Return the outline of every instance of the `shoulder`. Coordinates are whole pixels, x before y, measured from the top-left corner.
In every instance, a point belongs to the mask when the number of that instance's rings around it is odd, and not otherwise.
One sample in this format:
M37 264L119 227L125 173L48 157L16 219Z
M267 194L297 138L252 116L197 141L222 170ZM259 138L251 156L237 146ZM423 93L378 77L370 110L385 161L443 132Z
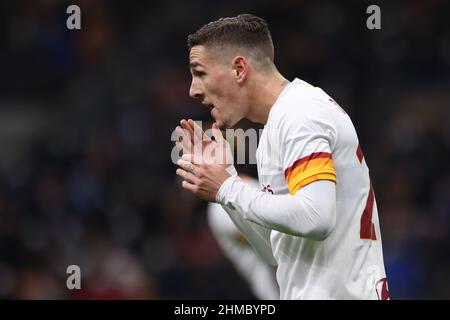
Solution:
M272 108L269 118L268 126L272 129L276 129L282 133L303 132L334 131L334 121L330 106L329 97L319 88L302 82L300 83L292 83L286 91L281 95Z

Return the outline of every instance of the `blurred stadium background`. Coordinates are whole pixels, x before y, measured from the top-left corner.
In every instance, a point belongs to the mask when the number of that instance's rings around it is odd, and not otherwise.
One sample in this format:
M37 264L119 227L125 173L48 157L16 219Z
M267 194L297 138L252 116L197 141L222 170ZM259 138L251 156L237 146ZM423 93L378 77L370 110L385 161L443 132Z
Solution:
M350 114L356 127L370 168L379 208L386 266L392 299L450 299L450 22L450 1L295 1L291 0L229 1L121 1L3 0L0 6L0 299L178 299L253 299L252 294L219 249L206 224L205 204L180 189L170 157L172 146L169 135L182 117L209 120L208 111L188 97L190 76L187 65L186 36L203 24L219 17L247 12L263 16L269 21L276 49L276 62L281 72L290 79L298 77L323 88ZM66 9L69 4L80 5L82 16L82 31L66 30ZM72 264L80 265L82 273L82 290L69 291L66 287L66 267ZM370 3L381 6L382 30L371 31L366 28L366 8Z

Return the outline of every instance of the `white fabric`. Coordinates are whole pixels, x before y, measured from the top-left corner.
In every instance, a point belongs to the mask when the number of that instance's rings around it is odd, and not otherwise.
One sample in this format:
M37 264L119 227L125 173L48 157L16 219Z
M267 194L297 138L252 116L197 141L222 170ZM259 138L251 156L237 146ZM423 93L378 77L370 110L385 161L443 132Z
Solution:
M222 203L226 206L233 205L237 211L242 213L242 217L247 220L258 224L266 228L273 229L289 235L302 237L320 241L325 239L332 230L335 223L335 207L336 203L335 198L336 191L334 182L324 180L309 184L298 191L294 197L288 194L282 195L273 195L259 190L250 186L244 182L238 177L229 177L222 185L216 197L218 203Z
M226 171L232 176L237 176L238 172L237 174L237 171L233 165L230 165L230 166L226 168Z
M264 189L274 192L265 194L245 187L237 177L230 177L220 188L217 198L232 219L266 261L277 264L277 278L280 288L281 299L376 299L381 297L381 286L385 273L377 207L374 199L369 223L373 224L372 234L377 240L361 239L362 214L368 203L370 184L369 171L364 159L358 159L356 151L359 144L357 134L349 117L325 92L297 78L285 88L272 107L257 150L258 178ZM297 161L314 153L332 153L336 177L335 193L328 189L334 182L322 180L313 182L303 187L293 195L289 195L288 185L285 179L285 171Z

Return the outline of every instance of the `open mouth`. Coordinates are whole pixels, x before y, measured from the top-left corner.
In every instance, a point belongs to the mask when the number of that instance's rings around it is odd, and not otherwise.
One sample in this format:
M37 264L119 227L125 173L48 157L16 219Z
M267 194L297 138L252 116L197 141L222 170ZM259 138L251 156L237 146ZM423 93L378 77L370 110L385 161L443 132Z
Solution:
M212 116L212 113L215 107L213 104L204 104L206 108L207 107L210 111L210 112Z
M210 113L212 117L214 117L213 115L213 111L215 108L215 106L213 104L205 103L203 100L202 104L210 110Z

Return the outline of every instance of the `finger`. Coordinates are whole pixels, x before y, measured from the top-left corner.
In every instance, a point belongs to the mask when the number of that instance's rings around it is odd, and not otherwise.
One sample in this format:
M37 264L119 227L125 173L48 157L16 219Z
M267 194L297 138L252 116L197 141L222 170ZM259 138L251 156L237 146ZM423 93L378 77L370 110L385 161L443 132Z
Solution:
M182 159L179 159L177 164L183 169L186 171L193 173L195 176L195 172L196 170L195 165L190 162L186 161Z
M178 151L182 151L183 149L182 143L178 141L175 142L175 147L177 150Z
M199 179L193 174L192 173L179 168L179 169L176 170L176 174L186 181L192 184L199 184Z
M185 153L182 155L182 159L191 163L195 165L198 165L203 163L203 158L201 154L193 153L195 154Z
M188 122L191 127L192 127L194 134L195 139L197 139L198 141L207 140L205 141L210 141L210 138L205 134L203 130L196 122L191 119L189 119Z
M224 164L228 165L233 163L232 154L230 151L228 142L227 141L223 136L222 132L217 124L218 123L213 123L212 128L213 134L215 138L215 141L218 147L216 150L215 157L216 163Z
M194 143L194 131L193 127L191 127L189 123L184 119L183 118L180 122L181 127L189 132L189 135L191 143Z
M182 143L183 153L190 153L192 148L191 148L192 146L188 132L186 129L182 129L181 127L177 126L175 130L182 138L181 145Z
M183 154L181 159L188 162L193 163L194 163L194 155L190 154L186 154L188 153L184 154Z
M181 153L181 157L184 153L183 147L181 143L182 142L176 141L175 144L175 149L179 156L180 156Z
M190 192L196 193L198 192L198 188L197 186L186 181L183 181L182 183L182 187L187 190L192 191Z
M181 141L183 144L190 143L190 135L188 130L183 128L179 126L176 127L176 132L182 137L182 141Z
M191 162L197 164L199 164L203 162L203 151L204 145L211 142L211 138L207 135L205 133L200 125L196 122L189 118L188 123L189 125L192 129L194 133L194 138L193 151L194 157L193 157Z
M220 130L218 125L214 122L212 126L212 132L216 142L223 141L224 139L221 130Z

